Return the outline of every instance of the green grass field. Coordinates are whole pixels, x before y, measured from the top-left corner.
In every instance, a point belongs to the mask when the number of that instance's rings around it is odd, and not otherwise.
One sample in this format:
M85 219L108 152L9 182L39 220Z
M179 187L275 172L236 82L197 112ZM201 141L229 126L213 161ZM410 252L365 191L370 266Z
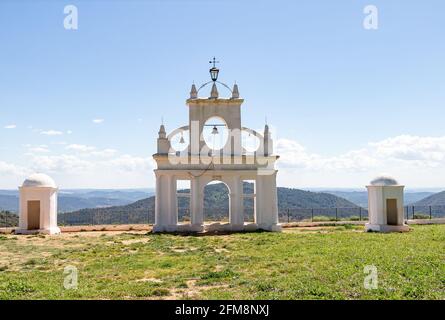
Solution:
M289 229L282 233L242 233L229 235L195 236L137 233L115 233L91 232L64 234L57 236L28 236L0 235L0 299L242 299L445 299L445 225L413 226L413 231L406 233L380 234L362 232L362 227L349 226L335 227ZM64 289L64 268L69 265L77 267L79 273L77 290ZM378 268L378 289L370 290L364 288L364 268L369 264Z

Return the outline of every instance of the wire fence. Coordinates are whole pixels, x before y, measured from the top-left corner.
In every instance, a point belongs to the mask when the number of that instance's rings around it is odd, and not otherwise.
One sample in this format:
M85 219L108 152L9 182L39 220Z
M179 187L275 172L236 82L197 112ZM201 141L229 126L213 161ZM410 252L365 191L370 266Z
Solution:
M155 213L153 208L149 210L138 210L134 212L122 211L114 211L110 213L106 210L94 212L89 211L68 213L58 213L58 226L104 225L139 224L153 224L155 221ZM279 222L283 223L300 222L305 221L312 222L335 221L364 221L368 220L368 209L360 207L350 207L348 208L283 208L279 209ZM404 218L407 220L424 219L445 218L445 206L404 206ZM226 208L204 208L204 222L229 222L229 210ZM18 226L18 215L10 212L1 212L0 219L0 228L14 227ZM178 221L184 223L190 222L191 216L189 208L178 208ZM244 208L244 222L254 222L254 208L249 206Z

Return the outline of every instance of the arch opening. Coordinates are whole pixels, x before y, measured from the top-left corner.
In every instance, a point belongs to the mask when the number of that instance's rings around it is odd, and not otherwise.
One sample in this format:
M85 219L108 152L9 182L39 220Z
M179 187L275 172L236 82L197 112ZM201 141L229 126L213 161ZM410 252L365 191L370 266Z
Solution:
M207 184L204 188L204 222L225 222L223 223L229 222L230 212L230 196L229 198L230 191L229 187L223 182L219 180L213 180Z
M241 133L241 136L242 146L247 152L252 153L256 151L257 151L260 146L260 140L253 131L251 132L244 129L243 129Z
M189 145L189 131L187 127L187 129L179 128L170 134L168 138L170 141L170 146L177 152L181 152L187 149Z

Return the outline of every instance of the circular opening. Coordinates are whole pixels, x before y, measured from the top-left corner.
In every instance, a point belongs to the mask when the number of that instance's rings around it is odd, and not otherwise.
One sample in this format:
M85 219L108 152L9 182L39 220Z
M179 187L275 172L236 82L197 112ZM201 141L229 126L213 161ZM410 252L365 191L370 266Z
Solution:
M260 145L260 141L258 137L251 133L247 131L243 130L241 134L242 143L242 147L248 152L254 152L258 149Z
M218 150L222 149L225 145L227 141L229 134L227 126L223 119L216 117L211 117L205 122L203 130L203 138L208 147L212 150Z
M186 130L177 133L170 138L170 143L172 148L176 151L182 151L186 149L188 147L189 143L189 137L188 130Z

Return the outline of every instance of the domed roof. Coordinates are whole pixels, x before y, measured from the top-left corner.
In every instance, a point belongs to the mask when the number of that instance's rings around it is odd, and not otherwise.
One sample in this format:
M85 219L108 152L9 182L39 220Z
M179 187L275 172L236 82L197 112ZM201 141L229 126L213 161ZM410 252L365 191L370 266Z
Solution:
M371 185L376 186L393 186L398 185L398 181L393 178L388 176L381 176L377 177L371 181Z
M22 187L46 187L57 188L57 187L53 179L47 175L41 173L37 173L30 176L24 181Z

